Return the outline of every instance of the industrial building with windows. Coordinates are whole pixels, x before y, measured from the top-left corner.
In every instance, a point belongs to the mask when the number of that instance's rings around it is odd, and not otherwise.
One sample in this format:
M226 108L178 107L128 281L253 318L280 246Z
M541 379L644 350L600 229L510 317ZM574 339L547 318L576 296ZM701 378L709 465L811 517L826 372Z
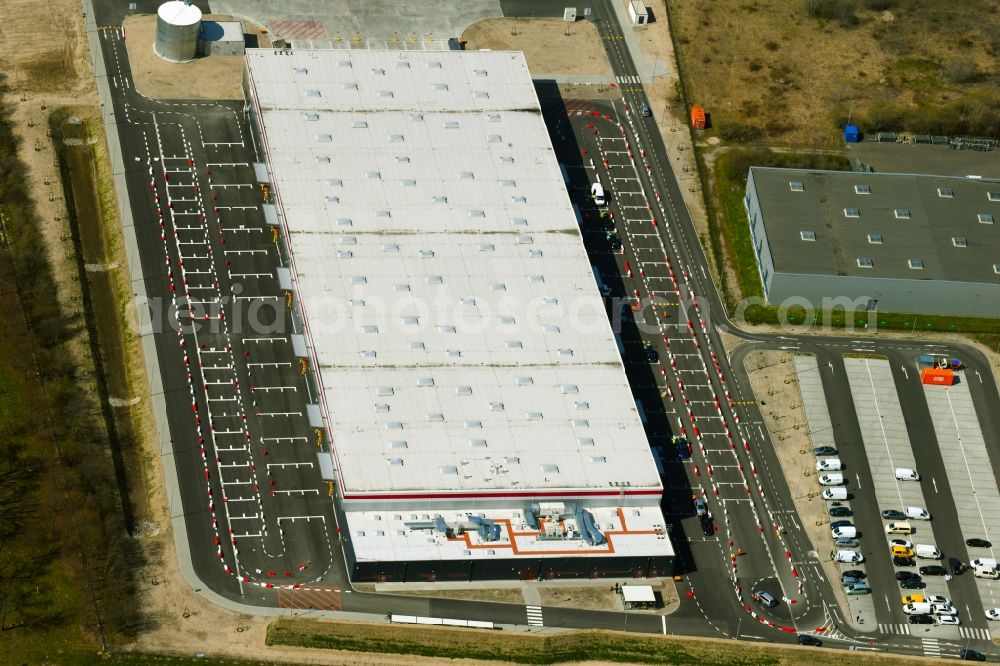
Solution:
M964 316L996 316L1000 309L1000 180L905 174L882 174L751 167L744 201L765 298L772 305L804 305L819 310L839 309Z
M316 378L319 393L310 418L329 448L320 458L336 484L352 578L357 581L407 581L670 575L674 554L660 506L663 489L522 54L510 52L458 52L247 50L245 85L252 130L267 159L257 170L274 197L264 214L279 232L288 265L278 272L304 328L292 341Z

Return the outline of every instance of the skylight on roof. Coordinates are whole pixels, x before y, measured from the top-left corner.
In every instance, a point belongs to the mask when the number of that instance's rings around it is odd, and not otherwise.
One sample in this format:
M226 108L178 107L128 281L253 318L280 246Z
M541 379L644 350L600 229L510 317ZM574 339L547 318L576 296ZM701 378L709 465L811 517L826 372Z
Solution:
M867 257L857 257L857 264L859 268L873 268L873 262L871 258Z
M881 234L877 233L869 233L867 239L869 244L883 244L883 238Z
M800 231L800 236L801 240L806 241L816 241L816 233L813 231Z
M861 185L855 185L854 188L856 194L870 194L871 190L869 185L859 184Z
M921 270L924 268L923 261L918 258L913 258L908 260L908 267L912 270Z
M988 200L992 202L1000 202L1000 191L987 191Z
M978 213L977 216L978 222L981 224L993 224L994 218L992 214L984 213Z
M953 236L952 239L952 243L954 247L959 248L966 248L968 245L966 237L962 236Z
M894 210L895 219L910 219L911 215L909 209L905 208L898 208Z
M791 191L796 192L800 192L804 191L804 184L800 181L789 181L789 187Z
M940 187L942 188L937 188L937 193L940 198L954 198L954 192L952 188Z
M844 208L844 214L846 218L860 218L860 210L857 208Z

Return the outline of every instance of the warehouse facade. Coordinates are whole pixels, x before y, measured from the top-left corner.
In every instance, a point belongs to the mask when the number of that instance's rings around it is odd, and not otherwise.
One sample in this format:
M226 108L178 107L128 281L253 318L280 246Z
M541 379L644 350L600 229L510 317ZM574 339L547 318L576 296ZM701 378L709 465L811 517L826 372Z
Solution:
M273 198L264 209L288 260L278 275L304 328L292 341L317 382L318 396L309 418L326 448L320 462L335 487L353 579L384 581L665 575L672 570L673 552L659 505L663 490L522 53L505 52L295 51L247 50L245 85L252 130L267 159L256 170Z
M750 167L744 202L765 300L772 305L799 306L826 311L833 309L969 316L995 316L1000 307L1000 183L996 180L909 174L884 174Z

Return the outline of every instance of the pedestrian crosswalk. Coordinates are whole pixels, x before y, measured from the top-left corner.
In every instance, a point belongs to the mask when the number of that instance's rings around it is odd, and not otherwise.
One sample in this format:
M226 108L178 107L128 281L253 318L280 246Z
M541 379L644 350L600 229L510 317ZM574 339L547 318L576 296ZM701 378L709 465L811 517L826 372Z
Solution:
M641 82L639 76L635 75L628 75L624 76L618 76L617 80L619 84L637 84Z
M911 634L909 624L879 624L878 626L879 632L886 634L891 634L907 635Z
M986 628L960 627L959 631L962 638L976 639L988 641L992 641L992 638L990 630Z
M932 638L922 638L921 641L924 654L930 657L941 657L941 650L938 639Z
M542 608L539 606L526 606L527 624L530 626L544 626L542 612Z

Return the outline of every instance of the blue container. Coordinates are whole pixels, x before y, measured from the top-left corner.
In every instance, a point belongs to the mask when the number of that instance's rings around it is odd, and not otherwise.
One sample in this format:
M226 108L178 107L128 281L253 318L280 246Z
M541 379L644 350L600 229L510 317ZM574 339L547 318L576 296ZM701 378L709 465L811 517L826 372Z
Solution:
M851 125L845 125L843 135L845 143L855 143L860 141L860 132L857 126Z

